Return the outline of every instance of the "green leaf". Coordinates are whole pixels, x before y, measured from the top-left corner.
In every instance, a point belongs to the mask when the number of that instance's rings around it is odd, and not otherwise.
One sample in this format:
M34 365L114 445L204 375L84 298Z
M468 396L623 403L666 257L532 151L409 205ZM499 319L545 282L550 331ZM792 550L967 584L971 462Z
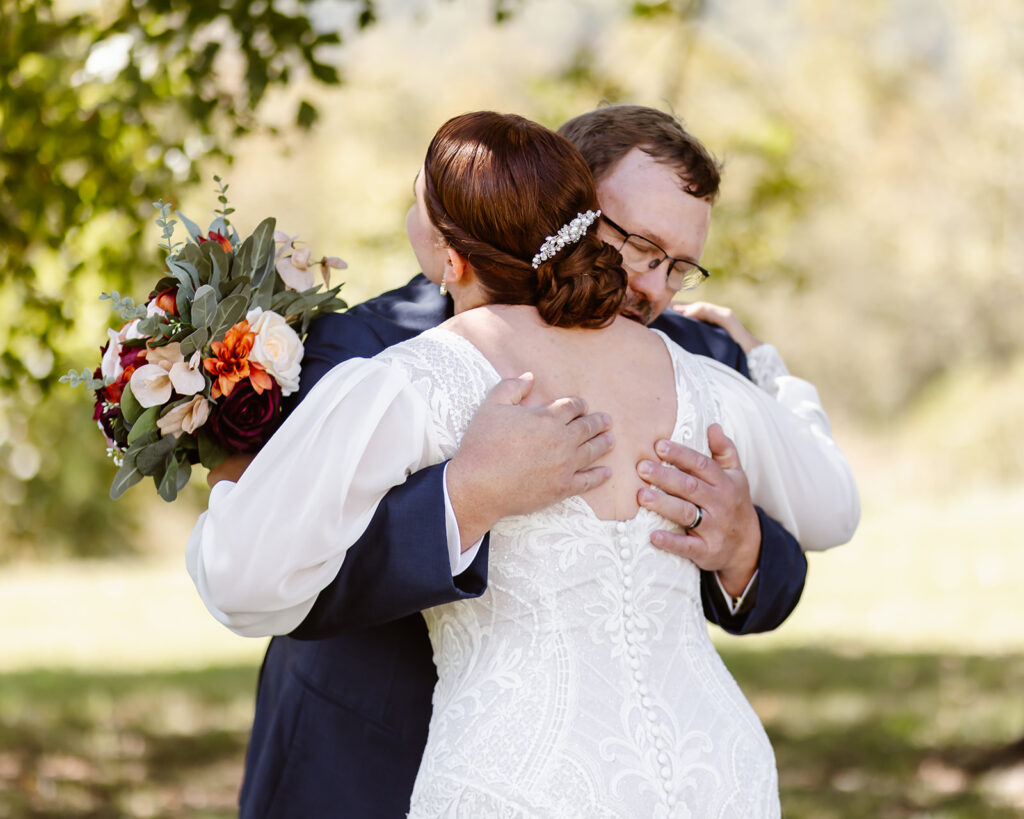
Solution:
M199 429L198 434L198 448L199 462L204 466L211 469L219 465L230 456L230 453L220 445L205 426Z
M121 414L127 424L133 424L143 413L144 409L133 395L129 381L123 389L120 404Z
M157 424L161 408L160 406L154 406L145 410L131 425L128 434L128 443L131 444L146 434L158 429Z
M217 307L212 326L211 340L221 340L229 329L244 317L249 304L248 299L241 295L236 293L224 299Z
M143 475L156 476L162 473L171 454L176 444L175 436L165 436L139 450L136 457L137 466Z
M143 475L136 465L135 453L130 453L125 456L123 464L119 469L114 478L110 488L110 495L111 499L116 500L121 497L128 488L142 480Z
M191 311L192 323L196 329L208 329L213 326L218 307L217 291L207 283L198 288L192 301Z
M253 286L258 288L269 273L274 271L274 267L276 246L273 237L276 221L273 217L268 217L261 222L253 232L252 236L251 267L248 272L252 278Z
M210 274L208 278L208 282L211 286L219 291L220 283L223 279L227 278L230 267L230 262L226 253L218 243L214 242L210 242L203 246L210 246L209 254Z
M175 211L175 215L180 219L193 241L197 241L198 237L201 233L198 225L178 211Z
M319 118L319 114L316 108L306 100L302 100L299 105L296 115L296 123L300 128L309 129L316 123Z
M207 343L211 334L208 329L204 327L200 327L183 339L180 343L180 351L182 355L187 358L197 351L202 349Z
M176 498L178 493L188 481L190 474L191 468L187 461L180 461L172 457L168 461L158 485L158 493L166 502L173 502Z
M191 301L188 292L183 288L179 287L176 294L176 304L178 312L178 318L183 322L190 325L192 324L192 310Z

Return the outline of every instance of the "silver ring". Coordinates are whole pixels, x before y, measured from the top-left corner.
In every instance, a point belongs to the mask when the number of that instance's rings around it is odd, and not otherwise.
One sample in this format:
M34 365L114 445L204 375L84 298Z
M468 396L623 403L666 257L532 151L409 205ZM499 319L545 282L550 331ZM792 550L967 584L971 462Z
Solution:
M687 530L691 530L695 529L699 526L703 519L703 512L701 507L695 505L696 511L696 515L692 523L688 527L687 525Z

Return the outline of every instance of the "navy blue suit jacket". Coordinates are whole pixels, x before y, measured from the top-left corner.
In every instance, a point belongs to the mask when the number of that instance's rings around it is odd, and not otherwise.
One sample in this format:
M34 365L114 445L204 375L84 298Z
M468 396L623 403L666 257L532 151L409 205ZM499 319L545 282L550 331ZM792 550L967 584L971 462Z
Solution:
M272 638L261 671L241 798L241 817L346 817L391 819L405 816L426 738L436 674L422 609L481 594L486 587L487 541L468 570L452 579L445 534L442 482L444 463L419 471L385 497L364 536L350 549L336 579L322 591L308 617L290 636ZM313 324L306 344L299 400L334 364L355 356L369 357L440 322L450 315L450 303L421 275L407 285L338 314L324 316ZM735 634L768 630L782 623L798 602L806 576L806 562L797 542L761 510L762 545L755 605L743 615L730 616L711 574L702 575L702 596L707 617ZM713 357L747 374L744 354L726 333L709 325L669 313L653 324L692 352Z

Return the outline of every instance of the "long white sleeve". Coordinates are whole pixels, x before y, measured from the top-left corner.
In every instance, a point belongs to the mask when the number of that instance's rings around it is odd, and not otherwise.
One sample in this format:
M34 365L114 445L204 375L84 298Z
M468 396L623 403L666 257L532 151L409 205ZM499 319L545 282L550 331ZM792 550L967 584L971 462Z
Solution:
M813 385L792 376L781 377L776 399L730 368L709 359L703 359L721 403L724 430L735 443L750 486L752 499L794 536L805 550L823 550L847 542L853 535L860 517L859 493L848 461L830 436L830 427Z
M382 497L414 471L442 460L434 440L427 403L400 371L376 360L353 359L338 366L322 379L257 455L238 483L220 482L212 490L208 508L195 525L187 546L186 565L203 601L215 618L242 636L285 634L297 627L311 609L319 592L336 576L347 551L367 527Z

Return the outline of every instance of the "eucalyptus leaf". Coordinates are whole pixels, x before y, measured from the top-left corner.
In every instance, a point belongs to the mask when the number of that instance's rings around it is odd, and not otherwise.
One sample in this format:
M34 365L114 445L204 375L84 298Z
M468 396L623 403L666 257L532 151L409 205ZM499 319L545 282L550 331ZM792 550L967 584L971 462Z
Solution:
M192 302L192 324L197 329L208 329L213 326L217 309L217 291L207 283L197 289Z
M201 251L201 246L197 243L190 243L185 245L179 253L177 257L181 261L190 263L194 265L200 257Z
M209 284L211 279L212 271L212 266L210 260L209 251L205 251L207 247L220 249L220 245L215 242L206 242L202 248L203 253L201 257L195 264L197 272L198 280L200 284Z
M230 264L227 254L219 244L215 242L208 242L204 247L210 247L209 255L210 273L208 278L208 282L211 286L219 291L220 283L229 276Z
M189 286L193 292L201 285L199 274L195 263L178 257L180 258L173 260L168 260L168 267L171 273L181 282L182 286ZM198 258L194 261L198 262Z
M208 430L205 426L198 430L198 450L199 462L204 466L211 469L217 466L229 457L231 453L222 447Z
M234 293L240 293L248 300L251 290L251 278L248 276L238 276L221 282L220 292L223 299Z
M243 296L236 293L224 299L217 307L213 323L211 336L212 340L220 340L232 326L240 321L245 316L249 301Z
M192 313L191 300L187 292L184 288L179 287L176 296L176 304L178 312L178 316L181 321L188 324L192 324Z
M204 327L200 327L194 331L180 342L180 351L182 355L187 358L195 352L204 348L210 337L210 333L208 329Z
M261 222L253 232L251 238L253 244L250 262L250 273L252 277L254 287L259 287L263 282L269 273L274 272L275 253L276 247L273 234L275 229L276 221L273 217L268 217Z
M188 480L190 469L186 463L183 468L181 463L176 459L172 457L167 463L163 474L158 483L158 493L166 502L173 502L176 498L178 493Z
M120 408L121 414L127 424L133 424L143 413L144 409L134 396L129 382L124 385L120 402Z
M193 241L197 241L199 236L201 233L199 226L194 222L180 212L175 211L175 215L180 219Z
M157 429L157 421L159 417L161 406L154 406L147 409L132 423L128 435L128 444L133 443L144 435Z
M234 256L234 265L238 274L246 276L250 275L252 264L252 257L254 245L253 238L250 236L245 239L240 246L237 247Z
M116 474L110 488L110 495L111 499L116 500L121 497L128 488L142 480L143 475L136 465L136 461L134 455L126 455L123 463Z
M165 436L140 450L136 457L136 462L142 474L155 476L164 469L167 460L170 456L176 444L175 436Z

